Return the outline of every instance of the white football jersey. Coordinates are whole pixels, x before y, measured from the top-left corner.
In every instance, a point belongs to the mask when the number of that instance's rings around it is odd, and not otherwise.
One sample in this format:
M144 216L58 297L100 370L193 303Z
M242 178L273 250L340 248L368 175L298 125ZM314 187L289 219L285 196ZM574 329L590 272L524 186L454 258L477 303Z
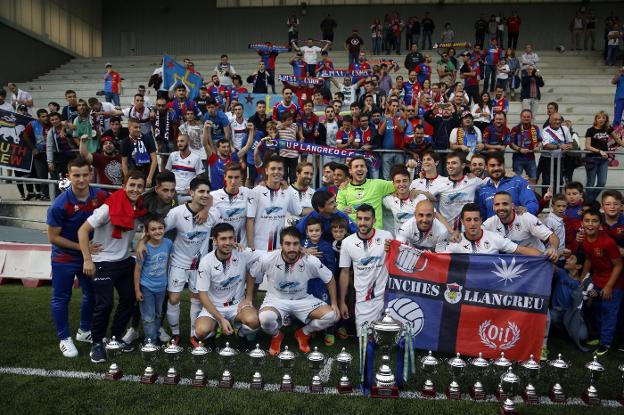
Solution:
M315 192L313 188L309 187L304 191L297 190L294 186L290 185L287 189L288 197L297 199L302 210L305 208L312 208L311 199ZM287 226L294 226L303 216L290 214L287 214L286 223Z
M496 233L503 237L508 239L521 246L531 247L544 252L545 248L543 241L547 240L553 232L543 223L536 217L528 212L526 212L521 215L517 215L513 212L513 218L510 224L504 225L496 214L488 219L482 224L483 228Z
M425 232L419 231L415 218L411 218L399 228L396 238L399 242L404 243L416 248L423 250L430 250L436 252L441 252L445 250L448 243L449 236L447 228L437 219L434 219L431 228Z
M238 193L234 195L230 195L223 189L219 189L211 192L213 199L213 204L210 211L212 220L216 223L228 223L234 227L235 233L236 241L244 246L247 246L246 231L246 217L247 219L248 198L253 191L245 187L240 187Z
M202 258L199 264L197 283L197 291L207 292L209 298L216 307L226 307L240 302L245 296L246 283L247 275L252 266L265 251L253 251L249 249L242 251L234 249L229 257L225 262L217 258L215 251L211 252Z
M454 181L449 178L445 177L441 179L441 185L430 191L434 196L438 198L438 208L440 213L448 222L451 227L455 230L459 229L460 223L460 217L461 211L464 205L474 202L476 190L484 184L485 180L475 177L470 178L464 177L458 181Z
M417 190L429 192L431 193L435 191L443 185L443 181L444 177L439 175L433 178L418 178L413 180L410 185L410 190Z
M384 249L384 241L387 239L393 239L391 233L385 230L375 229L371 239L362 240L356 232L343 240L341 245L339 267L346 268L353 266L354 274L354 285L356 296L356 302L369 301L378 298L383 298L384 292L388 277L388 273L385 263L386 253Z
M310 255L303 255L298 260L291 264L284 261L281 250L276 250L261 256L259 260L255 262L251 269L251 274L256 280L256 282L261 283L266 275L268 289L267 290L267 296L280 299L289 300L295 300L304 298L308 296L308 281L315 278L319 278L325 283L329 283L333 277L332 272L325 266L321 262L317 257Z
M279 247L280 243L280 238L279 234L284 226L287 213L300 216L302 209L297 198L291 197L290 193L280 188L277 190L272 190L265 186L258 186L253 188L248 199L247 218L255 218L254 229L254 248L271 251Z
M396 195L392 194L384 197L382 202L385 209L391 212L392 216L392 223L390 226L386 226L385 229L390 230L395 236L397 233L399 228L410 219L414 217L415 205L422 200L428 199L424 195L420 194L414 199L406 198L408 199L403 200L399 198Z
M191 180L204 171L203 165L200 157L197 153L191 152L185 159L180 155L180 151L175 151L170 154L165 169L174 173L176 181L176 191L179 193L187 194L189 189Z
M199 225L194 222L194 218L196 212L191 211L187 203L171 209L165 218L165 232L176 228L177 232L173 247L173 253L171 257L171 265L183 269L196 269L199 263L200 258L207 250L206 240L210 237L211 227L210 221L203 224Z
M464 233L462 233L461 241L454 243L449 243L445 252L454 253L478 253L493 254L506 253L510 254L515 252L518 246L517 244L493 232L483 229L481 237L475 241L471 241L466 238Z
M244 119L240 124L235 118L230 121L230 126L232 134L232 141L236 150L240 150L243 146L242 143L247 135L246 124L248 122Z

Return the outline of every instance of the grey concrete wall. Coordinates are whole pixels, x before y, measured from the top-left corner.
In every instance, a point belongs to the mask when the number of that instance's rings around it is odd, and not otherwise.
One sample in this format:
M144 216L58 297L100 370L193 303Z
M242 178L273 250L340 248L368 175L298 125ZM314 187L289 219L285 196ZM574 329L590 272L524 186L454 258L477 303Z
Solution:
M72 56L22 33L5 25L0 23L0 38L3 42L3 55L6 60L0 67L0 85L5 85L9 82L26 82L70 60Z
M141 2L108 1L103 11L103 56L114 56L130 54L122 49L122 38L130 39L134 49L131 54L192 53L213 53L245 50L249 42L269 40L282 43L287 40L286 17L297 8L253 8L217 9L212 2L196 2L183 7L176 7L168 0L153 0L148 8ZM307 16L301 18L300 37L320 37L319 22L329 11L338 22L336 40L343 41L354 27L358 27L370 47L368 28L375 17L381 17L389 11L398 10L403 17L415 15L421 18L428 10L436 23L436 41L445 22L452 22L458 40L474 41L473 25L481 13L488 15L501 11L507 15L516 9L523 21L519 42L533 42L538 49L551 49L560 44L569 45L569 23L581 2L563 4L520 4L444 5L308 7ZM591 2L587 6L595 11L598 18L599 45L602 45L603 19L613 11L623 13L622 3L612 2Z

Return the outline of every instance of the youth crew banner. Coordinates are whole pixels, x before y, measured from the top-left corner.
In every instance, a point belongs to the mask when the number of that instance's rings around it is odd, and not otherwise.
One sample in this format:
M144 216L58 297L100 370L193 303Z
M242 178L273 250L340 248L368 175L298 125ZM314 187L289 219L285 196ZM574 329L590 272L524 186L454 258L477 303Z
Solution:
M31 172L33 157L31 149L27 146L23 139L23 133L29 122L33 121L33 118L9 111L4 110L0 110L0 166L23 172Z
M245 93L239 93L238 98L239 102L243 105L244 113L244 118L247 119L255 114L256 110L256 105L258 101L265 101L266 105L266 112L269 118L271 117L273 106L282 100L282 95L278 94ZM299 105L297 96L293 96L292 100L295 104Z
M341 149L334 147L310 143L304 143L296 141L277 139L277 145L278 149L288 149L304 153L339 158L351 158L357 156L362 156L375 168L379 167L379 159L372 153L363 151L348 149Z
M386 289L385 302L392 316L410 327L415 348L450 353L460 353L467 356L477 356L481 351L486 358L496 358L504 351L507 358L514 360L527 360L530 354L539 356L543 344L553 271L553 265L544 257L508 255L464 254L448 254L425 252L393 241L387 259L389 277Z

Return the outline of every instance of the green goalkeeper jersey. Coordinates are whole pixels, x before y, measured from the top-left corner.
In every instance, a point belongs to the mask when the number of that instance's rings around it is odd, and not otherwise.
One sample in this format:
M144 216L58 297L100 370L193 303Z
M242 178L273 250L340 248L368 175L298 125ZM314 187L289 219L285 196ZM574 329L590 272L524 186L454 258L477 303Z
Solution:
M369 204L375 209L375 222L374 227L378 229L383 229L383 220L382 201L384 197L394 192L395 190L393 182L379 179L367 179L364 183L357 185L349 183L345 189L340 189L336 199L339 210L343 210L345 207L349 206L353 209L349 216L355 223L355 211L361 204Z

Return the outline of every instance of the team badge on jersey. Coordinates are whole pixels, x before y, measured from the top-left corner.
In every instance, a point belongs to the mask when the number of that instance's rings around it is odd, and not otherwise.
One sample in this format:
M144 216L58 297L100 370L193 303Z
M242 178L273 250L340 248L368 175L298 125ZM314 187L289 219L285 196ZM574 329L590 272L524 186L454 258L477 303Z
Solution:
M455 283L450 283L452 284L447 284L446 289L444 293L444 297L447 302L451 304L456 304L461 301L462 297L462 291L463 287L459 284Z

